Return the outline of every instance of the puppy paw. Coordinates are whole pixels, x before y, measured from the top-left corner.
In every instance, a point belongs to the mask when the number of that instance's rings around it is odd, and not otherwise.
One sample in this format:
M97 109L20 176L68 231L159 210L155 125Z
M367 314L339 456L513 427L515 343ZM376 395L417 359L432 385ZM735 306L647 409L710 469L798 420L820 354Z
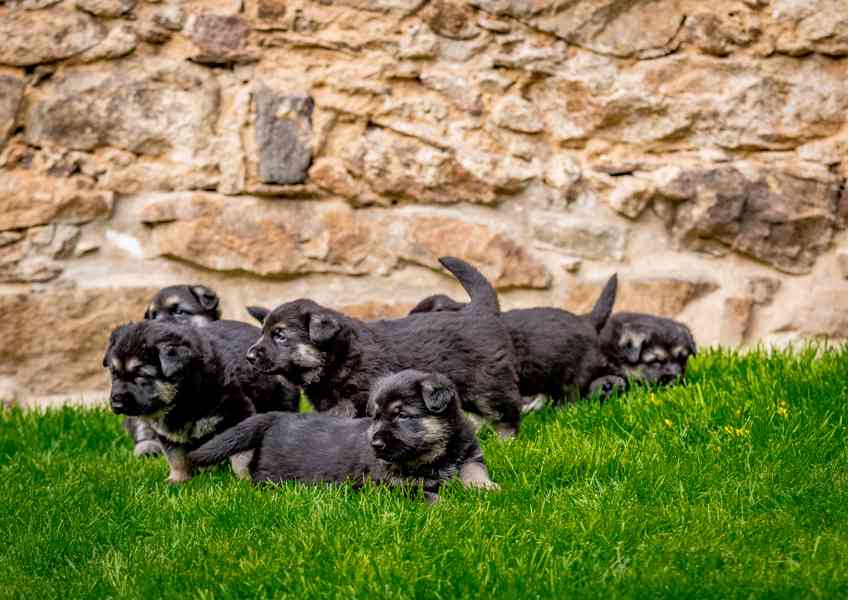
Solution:
M501 423L496 426L497 433L500 438L506 440L515 438L517 433L517 429L514 425L510 425Z
M154 456L163 454L164 450L160 443L155 440L145 440L135 444L134 449L134 455L138 457Z
M182 484L188 481L192 478L191 474L186 472L172 472L166 482L172 485L177 485Z

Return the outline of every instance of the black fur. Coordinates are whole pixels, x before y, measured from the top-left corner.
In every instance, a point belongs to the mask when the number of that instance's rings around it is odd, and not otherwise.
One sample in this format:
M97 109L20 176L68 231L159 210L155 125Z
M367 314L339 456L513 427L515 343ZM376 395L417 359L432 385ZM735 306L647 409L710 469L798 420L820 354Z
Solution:
M652 384L669 384L685 378L687 364L689 357L696 354L697 348L690 330L686 325L676 320L639 313L622 312L613 315L601 332L601 347L613 371L629 380L639 380Z
M152 428L163 446L173 471L191 470L180 463L186 452L254 413L254 404L268 406L278 402L278 388L266 378L258 377L245 358L246 351L258 334L258 328L236 321L216 321L203 328L182 324L154 321L142 321L122 326L113 331L103 361L110 368L112 376L111 405L114 412L134 417Z
M253 450L249 471L253 481L352 482L360 484L368 480L394 485L420 485L428 492L435 493L441 483L457 475L468 485L495 487L488 478L482 454L472 429L462 412L456 388L445 376L408 370L378 380L370 396L369 410L374 419L356 419L316 413L294 415L283 413L270 413L251 417L190 453L191 464L204 466L220 463L238 453ZM485 474L484 481L470 481L466 476L470 470Z
M199 285L176 285L161 289L153 298L144 315L144 319L189 323L199 327L220 319L220 301L217 293L205 286Z
M379 378L390 373L412 368L446 374L457 386L465 408L497 422L500 432L507 435L518 429L521 401L518 393L512 344L504 326L498 317L497 298L493 288L473 267L455 258L445 257L439 261L460 280L472 300L462 311L411 315L402 319L365 322L354 319L305 299L289 302L274 309L264 320L262 336L249 351L248 358L261 370L269 374L281 374L302 387L318 411L332 410L338 414L360 417L365 416L369 388Z
M502 313L501 317L508 330L515 351L521 396L528 397L544 393L557 403L580 396L590 395L592 381L608 373L608 366L599 345L598 334L610 316L617 292L617 276L613 275L605 286L590 314L581 316L556 308L536 308L512 310ZM467 306L443 295L435 295L424 299L413 308L410 314L432 311L439 312L455 312Z

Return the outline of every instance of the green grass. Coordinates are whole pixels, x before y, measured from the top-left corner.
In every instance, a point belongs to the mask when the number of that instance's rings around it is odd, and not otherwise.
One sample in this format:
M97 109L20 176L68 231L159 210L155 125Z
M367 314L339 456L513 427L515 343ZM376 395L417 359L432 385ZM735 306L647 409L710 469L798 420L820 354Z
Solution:
M647 597L655 598L848 597L848 460L845 417L848 398L848 349L815 353L705 353L693 362L688 386L652 392L640 388L602 406L585 404L528 416L519 440L504 443L487 431L482 439L492 477L503 486L499 493L482 494L450 485L436 507L383 488L310 487L293 484L259 487L235 480L224 468L201 474L182 488L165 485L167 469L162 459L135 460L116 416L100 411L65 409L38 414L7 409L0 417L0 598L231 598L240 597L485 598Z

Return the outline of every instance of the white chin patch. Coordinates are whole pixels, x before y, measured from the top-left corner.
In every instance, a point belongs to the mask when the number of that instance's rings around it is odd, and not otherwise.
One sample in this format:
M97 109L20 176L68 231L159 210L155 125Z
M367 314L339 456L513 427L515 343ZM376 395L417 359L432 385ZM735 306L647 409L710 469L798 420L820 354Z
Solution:
M321 354L317 349L310 345L301 343L297 345L296 349L292 357L292 361L299 366L307 369L319 367L323 364L323 358Z
M210 319L203 315L195 315L191 317L190 322L193 326L198 327L204 327L210 323Z

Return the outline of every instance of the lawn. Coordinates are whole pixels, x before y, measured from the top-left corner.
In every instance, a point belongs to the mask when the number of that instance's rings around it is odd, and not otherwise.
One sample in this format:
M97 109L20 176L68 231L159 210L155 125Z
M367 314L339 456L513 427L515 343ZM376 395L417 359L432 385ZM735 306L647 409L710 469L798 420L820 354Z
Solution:
M450 485L437 506L381 488L282 486L255 487L234 479L225 468L203 473L181 488L166 485L167 467L162 459L135 460L118 418L108 412L68 408L40 414L10 410L0 413L0 598L233 598L237 597L346 598L516 598L635 598L848 597L848 459L845 416L848 397L848 349L819 352L739 354L707 351L693 361L687 386L656 391L637 389L603 405L585 403L566 410L547 410L525 418L520 438L506 443L487 430L482 435L485 456L501 492L479 493Z

